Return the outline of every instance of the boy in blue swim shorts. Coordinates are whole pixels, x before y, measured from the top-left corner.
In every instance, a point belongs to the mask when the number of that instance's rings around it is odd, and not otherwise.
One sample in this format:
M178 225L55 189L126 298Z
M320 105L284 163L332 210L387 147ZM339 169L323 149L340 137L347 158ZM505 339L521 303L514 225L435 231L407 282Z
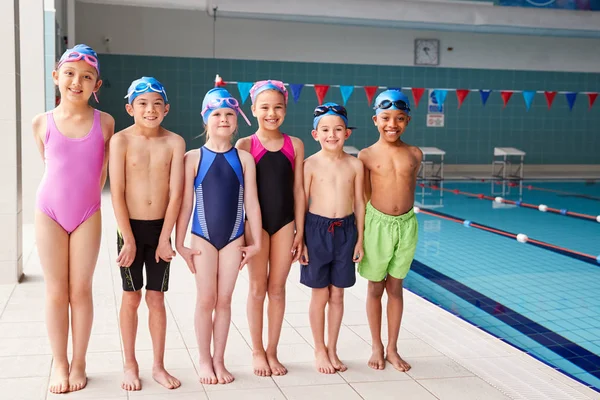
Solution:
M365 193L368 201L365 220L364 245L365 254L358 268L359 274L368 280L367 312L372 338L372 355L368 363L372 369L384 369L386 360L398 370L404 372L410 370L410 365L398 355L397 344L403 310L403 281L409 270L415 253L418 237L418 225L413 209L416 180L422 157L421 149L404 143L401 138L410 121L410 104L408 98L399 90L388 90L381 93L375 100L375 115L373 121L379 132L379 140L373 145L360 151L358 157L365 165ZM388 342L385 357L383 343L381 339L382 297L384 289L387 293Z
M356 280L355 273L355 263L362 259L363 230L365 214L365 207L363 191L364 174L362 161L343 152L344 141L350 136L351 131L347 126L347 113L344 107L334 103L325 103L315 109L312 136L321 146L321 150L304 161L304 184L306 200L309 205L305 221L305 245L301 259L301 282L312 289L309 315L315 346L316 367L319 372L329 374L348 369L337 357L337 341L342 321L343 309L344 288L353 286ZM328 303L328 344L324 342L325 319L325 308Z

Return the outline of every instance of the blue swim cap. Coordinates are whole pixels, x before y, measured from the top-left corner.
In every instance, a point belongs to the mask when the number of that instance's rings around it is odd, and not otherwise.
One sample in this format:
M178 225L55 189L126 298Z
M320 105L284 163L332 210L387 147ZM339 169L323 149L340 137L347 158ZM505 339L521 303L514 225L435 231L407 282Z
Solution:
M332 115L340 117L344 122L346 129L348 126L347 111L344 107L336 103L328 102L315 108L314 114L313 127L316 130L319 122L321 118L327 115Z
M59 61L57 66L57 70L66 62L73 62L83 60L91 66L95 68L99 76L100 73L99 68L99 63L97 53L90 47L84 44L78 44L72 48L65 51L62 55Z
M375 111L376 115L387 109L403 111L406 115L410 116L410 102L408 98L405 94L398 90L391 89L383 92L379 94L375 100Z
M129 104L132 104L136 97L142 94L153 92L160 94L166 105L168 102L168 100L165 88L158 80L152 77L145 77L145 76L132 82L128 89L127 95L124 97L128 99Z
M287 106L288 99L288 92L283 82L276 80L262 80L264 81L259 81L254 84L250 90L250 95L253 105L257 96L264 91L269 90L274 90L280 92L284 97L284 101Z
M206 94L203 101L201 114L203 118L204 123L207 124L210 114L215 110L223 108L232 108L237 114L241 114L249 125L251 125L248 119L241 109L238 101L225 89L221 87L217 87L209 90Z

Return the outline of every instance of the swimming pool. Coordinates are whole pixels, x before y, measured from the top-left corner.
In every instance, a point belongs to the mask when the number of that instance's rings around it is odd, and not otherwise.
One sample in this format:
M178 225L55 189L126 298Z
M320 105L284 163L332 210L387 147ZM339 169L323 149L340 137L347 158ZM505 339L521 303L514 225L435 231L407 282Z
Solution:
M443 185L444 191L426 186L417 188L415 205L442 214L437 216L418 214L420 239L412 269L405 281L405 287L594 388L600 390L600 264L593 259L600 254L600 224L594 219L587 220L478 198L463 193L480 194L538 205L543 204L556 209L564 209L594 216L600 215L600 182L578 182L524 181L521 196L518 187L503 187L493 182L446 181ZM519 242L513 238L495 234L443 218L454 217L515 234L524 233L530 238L593 256L593 258L579 259L570 254Z

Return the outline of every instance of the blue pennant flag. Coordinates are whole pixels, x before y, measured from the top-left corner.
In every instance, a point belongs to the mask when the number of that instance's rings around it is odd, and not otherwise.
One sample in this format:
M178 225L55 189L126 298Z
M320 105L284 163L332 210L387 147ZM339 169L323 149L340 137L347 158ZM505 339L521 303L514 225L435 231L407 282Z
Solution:
M437 101L438 105L443 105L447 96L447 90L439 89L435 89L434 91L434 95Z
M485 106L491 92L491 90L480 90L480 97L481 95L482 104Z
M249 93L249 92L254 83L249 82L238 82L237 85L239 93L240 93L241 102L243 105L248 97Z
M527 110L528 111L529 111L534 97L536 92L534 91L523 91L523 95Z
M290 84L290 89L292 93L294 100L294 102L297 102L300 96L302 89L304 86L304 84Z
M343 100L343 105L345 106L348 100L352 94L354 89L354 86L340 86L340 90Z
M576 99L577 93L575 92L567 92L569 93L565 93L565 94L568 104L570 110L571 112Z

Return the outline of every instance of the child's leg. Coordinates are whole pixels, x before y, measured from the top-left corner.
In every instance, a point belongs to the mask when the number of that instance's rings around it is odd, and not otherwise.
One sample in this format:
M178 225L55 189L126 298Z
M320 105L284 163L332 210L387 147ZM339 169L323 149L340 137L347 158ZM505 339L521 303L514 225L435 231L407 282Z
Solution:
M242 257L242 253L238 248L244 245L244 238L240 237L219 251L217 287L217 300L214 317L213 327L214 349L213 364L215 373L219 383L224 384L233 382L234 378L225 367L224 362L224 354L231 321L231 301L236 282L239 272L239 268Z
M388 343L386 351L386 358L398 371L405 372L407 371L412 367L398 355L397 344L403 311L403 280L394 278L392 276L388 276L386 282L386 288L388 299L387 309L388 327Z
M69 387L69 364L67 356L68 331L69 327L69 289L68 285L69 277L68 267L69 245L69 237L62 227L41 211L36 210L35 217L35 229L37 250L43 270L46 292L45 306L46 310L46 324L53 356L52 374L49 384L49 390L53 393L65 393Z
M310 324L313 336L315 350L316 366L317 370L322 373L331 374L335 373L335 369L329 359L327 348L324 341L325 319L325 308L329 298L329 287L323 288L313 288L311 298L309 309L309 314Z
M141 390L141 382L139 376L139 367L135 355L135 345L138 323L138 308L140 304L142 296L141 285L140 290L134 291L123 291L122 300L119 317L121 334L123 343L124 353L124 377L121 385L122 389L130 391L135 390Z
M267 290L269 299L268 306L268 342L266 353L268 362L273 375L285 375L288 371L279 361L277 357L277 348L280 337L285 311L285 291L286 283L290 270L293 256L291 251L294 237L294 223L291 222L276 233L271 237L271 244L269 262L269 273Z
M327 348L330 361L335 369L343 372L347 370L347 366L340 361L337 355L337 343L341 326L344 309L344 289L330 285L329 290L328 309L328 313L327 317L328 321L328 341Z
M154 360L152 371L152 375L154 380L163 386L169 389L173 389L177 388L181 385L180 381L171 375L165 370L164 363L167 317L164 302L164 292L146 289L146 301L149 311L149 328L152 340Z
M97 261L100 246L101 234L101 212L97 211L71 233L69 243L69 295L71 310L71 322L73 349L73 356L69 378L70 390L74 391L82 389L87 384L86 369L86 355L93 323L92 280Z
M194 257L194 263L196 270L195 278L197 290L197 294L195 316L195 328L199 351L199 370L200 382L204 384L217 384L217 379L213 367L213 363L210 348L213 331L213 324L212 315L215 308L217 296L217 279L218 251L210 244L199 237L192 235L191 242L191 247L200 250L201 254Z
M259 253L254 256L247 265L249 277L249 289L247 305L247 315L252 343L253 357L253 369L255 374L259 376L271 376L271 370L267 361L263 340L263 331L264 303L267 291L268 264L270 245L270 238L266 231L262 230L262 246ZM252 244L253 242L248 225L246 223L246 243Z
M385 289L386 281L384 280L380 282L369 281L368 285L367 304L367 314L372 340L372 355L368 362L369 366L374 369L384 369L385 365L384 352L384 347L381 339L382 307L381 301L384 290Z

